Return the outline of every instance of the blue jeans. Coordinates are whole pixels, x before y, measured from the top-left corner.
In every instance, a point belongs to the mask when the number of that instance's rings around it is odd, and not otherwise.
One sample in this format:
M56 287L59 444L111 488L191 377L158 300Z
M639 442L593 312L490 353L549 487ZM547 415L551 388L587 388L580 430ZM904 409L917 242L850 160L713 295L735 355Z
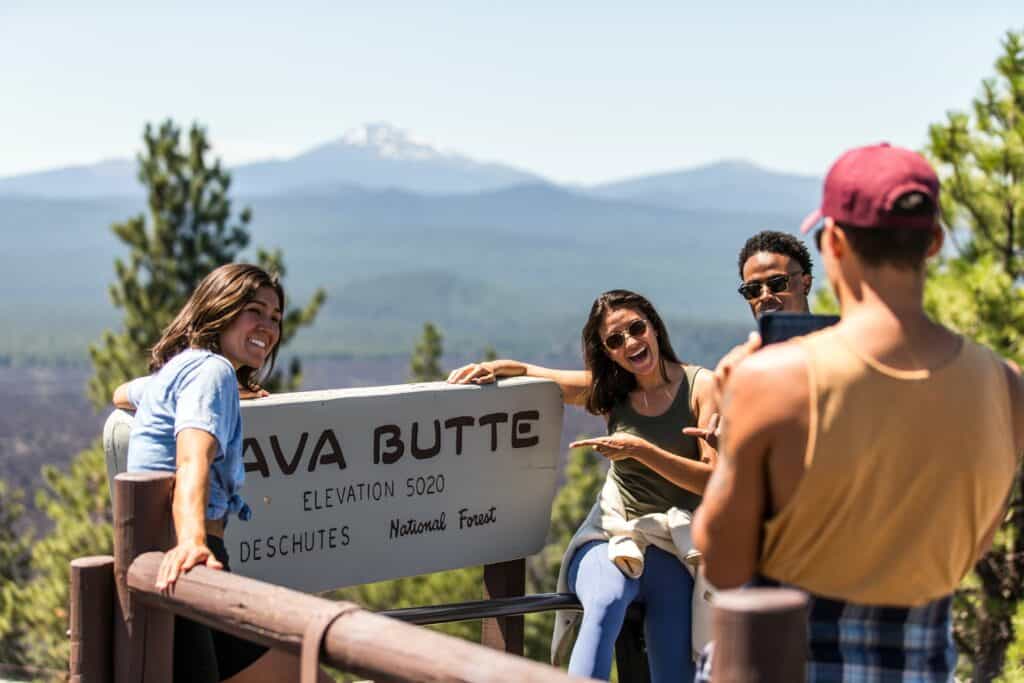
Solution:
M568 571L568 585L579 597L584 609L581 627L570 658L569 673L607 680L610 674L615 642L623 623L627 607L635 600L645 605L644 630L652 683L689 682L693 680L694 669L691 657L691 607L693 580L689 572L676 557L652 546L645 551L645 570L639 579L631 579L625 576L608 557L607 542L593 540L579 549L572 558Z

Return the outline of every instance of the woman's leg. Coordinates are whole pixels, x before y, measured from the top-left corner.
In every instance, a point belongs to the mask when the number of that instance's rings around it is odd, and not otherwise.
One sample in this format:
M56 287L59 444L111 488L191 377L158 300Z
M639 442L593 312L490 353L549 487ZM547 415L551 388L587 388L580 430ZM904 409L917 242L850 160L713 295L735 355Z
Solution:
M176 615L174 621L173 656L173 678L176 683L217 683L220 679L218 672L218 666L211 629L202 624Z
M220 674L214 679L230 683L273 683L298 680L300 673L300 660L298 656L284 650L267 648L223 632L203 626L206 630L216 659L215 666ZM226 571L230 571L230 563L226 547L221 537L213 535L206 535L207 544L213 552L216 558L222 562ZM332 678L321 668L318 674L318 683L332 683Z
M577 594L584 608L581 626L571 655L568 669L570 673L605 680L609 678L616 639L621 629L627 607L637 595L639 588L637 581L626 577L607 556L607 542L595 541L585 545L577 551L571 561L568 576L569 587Z
M694 678L694 666L692 660L692 608L693 578L678 558L650 545L645 553L645 567L640 582L641 599L645 602L645 637L652 683L692 682Z

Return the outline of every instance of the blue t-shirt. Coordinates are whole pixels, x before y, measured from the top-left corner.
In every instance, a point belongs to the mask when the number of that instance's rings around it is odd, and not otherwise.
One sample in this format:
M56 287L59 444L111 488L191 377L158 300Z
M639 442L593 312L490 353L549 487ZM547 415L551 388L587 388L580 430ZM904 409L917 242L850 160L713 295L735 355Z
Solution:
M176 437L181 430L191 428L203 430L214 436L219 450L211 466L206 512L206 519L221 519L232 512L244 520L251 518L251 510L239 494L244 478L244 465L242 459L242 430L238 386L235 370L226 358L206 350L188 349L175 356L154 375L134 380L128 387L128 398L137 408L128 448L127 465L128 472L149 471L176 471Z

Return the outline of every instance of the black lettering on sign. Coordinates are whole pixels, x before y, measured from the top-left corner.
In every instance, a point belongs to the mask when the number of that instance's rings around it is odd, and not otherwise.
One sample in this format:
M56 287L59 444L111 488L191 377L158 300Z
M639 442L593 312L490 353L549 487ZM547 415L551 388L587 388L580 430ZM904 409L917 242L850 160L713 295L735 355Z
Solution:
M278 437L277 435L270 435L270 441L271 447L276 461L283 474L290 475L294 473L297 468L304 450L308 437L308 432L303 432L300 437L295 451L290 461L286 459L281 449ZM310 467L311 472L313 464L311 460Z
M462 455L462 444L463 428L474 426L475 422L474 418L470 416L458 416L446 420L444 424L445 429L450 429L454 427L456 430L456 444L455 451L456 455Z
M374 432L374 464L392 464L398 461L404 453L404 444L401 439L401 429L396 425L383 425L376 428ZM382 451L382 445L387 448L392 449L386 452ZM388 437L384 443L382 444L382 437Z
M251 462L244 462L244 468L246 473L253 472L259 472L262 477L266 478L270 476L269 468L265 457L257 439L251 437L243 439L243 462L247 453L252 453L255 460Z
M469 513L468 507L459 509L459 528L462 529L491 524L496 523L496 507L492 506L486 512L476 513Z
M403 520L398 517L390 521L389 539L394 539L406 536L445 531L447 529L446 518L446 513L442 512L439 517L427 520L421 520L410 518ZM347 540L347 529L345 529L346 533Z
M418 441L420 422L413 422L412 429L412 455L418 459L428 459L437 455L441 449L441 426L439 420L433 420L434 441L433 445L428 448L420 448Z
M241 541L237 560L242 563L272 559L277 556L284 557L291 555L316 552L348 546L350 542L350 527L345 525L340 527L295 530L274 536L258 537Z
M497 429L498 424L508 422L509 418L508 413L499 412L484 415L479 418L478 423L481 426L489 425L491 428L491 435L490 448L491 452L496 451L498 442Z
M308 471L313 473L319 465L336 464L344 471L346 464L342 449L333 429L326 429L319 436L308 463ZM270 435L269 440L274 459L279 470L285 476L290 476L297 470L305 451L309 436L308 432L302 432L295 449L290 458L285 455L278 435ZM260 443L256 438L250 437L243 440L243 457L245 473L257 472L266 479L271 475L268 460ZM251 459L245 460L250 455Z
M332 429L326 429L321 435L316 445L312 456L309 462L308 471L313 472L316 468L318 464L325 464L336 463L342 471L346 468L346 464L341 447ZM324 453L323 449L325 445L330 445L331 451Z
M512 416L511 437L511 444L513 448L522 448L534 446L539 442L539 437L535 435L530 436L533 426L532 421L538 420L540 416L539 411L535 410L526 410L517 412Z

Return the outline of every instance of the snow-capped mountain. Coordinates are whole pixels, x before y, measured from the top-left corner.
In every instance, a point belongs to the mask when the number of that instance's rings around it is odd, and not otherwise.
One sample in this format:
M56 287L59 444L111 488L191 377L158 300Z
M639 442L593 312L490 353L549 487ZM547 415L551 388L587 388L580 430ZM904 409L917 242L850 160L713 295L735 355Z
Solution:
M405 130L386 123L370 123L348 130L339 139L312 148L293 157L245 164L232 168L233 188L239 195L256 196L286 193L297 190L322 190L337 186L356 186L368 189L397 189L426 194L459 194L493 190L520 184L546 182L539 175L503 164L482 162L454 152L445 151ZM96 164L63 168L0 179L0 195L21 195L56 198L141 195L142 189L136 178L135 160L117 159Z

